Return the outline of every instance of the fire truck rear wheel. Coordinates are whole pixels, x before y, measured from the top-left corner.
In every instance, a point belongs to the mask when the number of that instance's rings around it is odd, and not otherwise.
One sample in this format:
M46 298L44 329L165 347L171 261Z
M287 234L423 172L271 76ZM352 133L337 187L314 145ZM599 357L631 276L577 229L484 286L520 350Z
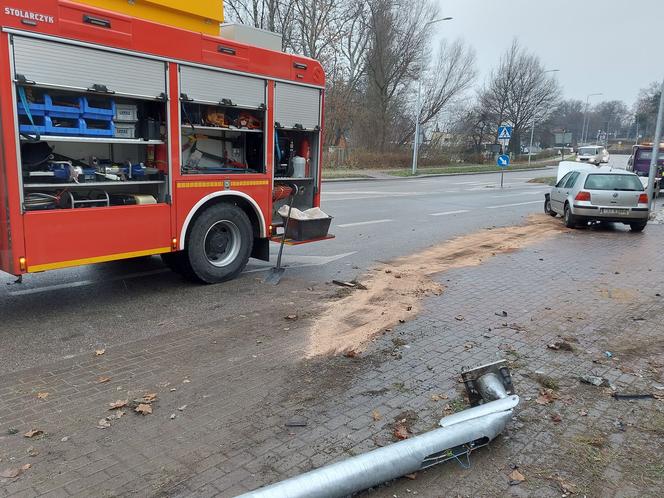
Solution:
M247 263L251 253L253 242L253 231L251 223L245 212L239 206L224 203L211 206L201 213L195 221L187 239L187 257L190 268L195 278L205 283L216 283L226 281L235 277L243 270Z

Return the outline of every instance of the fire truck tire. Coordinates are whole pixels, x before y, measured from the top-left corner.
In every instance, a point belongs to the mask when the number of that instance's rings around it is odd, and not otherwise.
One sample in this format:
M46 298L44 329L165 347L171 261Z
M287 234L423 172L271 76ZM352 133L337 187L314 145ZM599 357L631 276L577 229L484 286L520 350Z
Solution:
M191 277L204 283L216 283L229 280L237 276L245 267L251 254L253 243L253 231L251 222L245 212L237 206L232 204L223 203L214 205L204 210L196 219L187 238L186 262L183 266L185 276Z
M164 264L171 270L190 279L194 278L188 259L187 251L178 251L180 252L166 253L161 255L161 258Z

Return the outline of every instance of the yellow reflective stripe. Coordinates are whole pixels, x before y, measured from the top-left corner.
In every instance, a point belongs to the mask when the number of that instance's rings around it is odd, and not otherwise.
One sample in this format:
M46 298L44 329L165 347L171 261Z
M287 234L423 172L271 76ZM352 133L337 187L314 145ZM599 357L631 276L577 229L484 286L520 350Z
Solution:
M233 181L231 182L231 186L235 187L240 186L260 186L267 185L269 184L269 180L246 180L242 181Z
M171 247L163 247L149 250L120 253L103 256L58 262L35 265L28 265L27 271L32 273L83 265L105 262L124 259L139 257L159 254L171 252Z
M226 184L223 182L215 181L211 181L205 182L201 181L199 182L195 182L177 183L177 188L195 188L216 187L222 187Z
M190 182L177 182L177 188L201 188L224 187L227 183L223 181L194 181ZM230 182L230 187L262 186L270 185L270 180L264 179L266 180L234 180Z

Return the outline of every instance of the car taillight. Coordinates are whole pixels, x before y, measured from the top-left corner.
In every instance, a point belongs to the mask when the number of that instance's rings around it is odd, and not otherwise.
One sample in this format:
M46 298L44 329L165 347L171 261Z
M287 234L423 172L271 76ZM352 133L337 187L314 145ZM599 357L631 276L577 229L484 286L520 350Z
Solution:
M589 192L583 191L581 191L576 195L575 200L578 201L589 201L591 200L591 196Z
M641 194L640 195L638 201L639 204L648 204L648 197L647 193L643 193Z

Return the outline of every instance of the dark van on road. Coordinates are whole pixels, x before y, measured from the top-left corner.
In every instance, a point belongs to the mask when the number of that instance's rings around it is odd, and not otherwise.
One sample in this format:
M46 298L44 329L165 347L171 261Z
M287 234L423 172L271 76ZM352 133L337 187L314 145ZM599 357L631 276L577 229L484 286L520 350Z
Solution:
M647 179L649 175L649 170L653 152L653 148L652 144L643 144L641 145L634 145L632 155L629 157L627 170L632 171L639 176L645 188L647 185ZM664 175L664 147L660 146L659 155L657 163L658 167L655 180L654 188L655 196L659 196Z

